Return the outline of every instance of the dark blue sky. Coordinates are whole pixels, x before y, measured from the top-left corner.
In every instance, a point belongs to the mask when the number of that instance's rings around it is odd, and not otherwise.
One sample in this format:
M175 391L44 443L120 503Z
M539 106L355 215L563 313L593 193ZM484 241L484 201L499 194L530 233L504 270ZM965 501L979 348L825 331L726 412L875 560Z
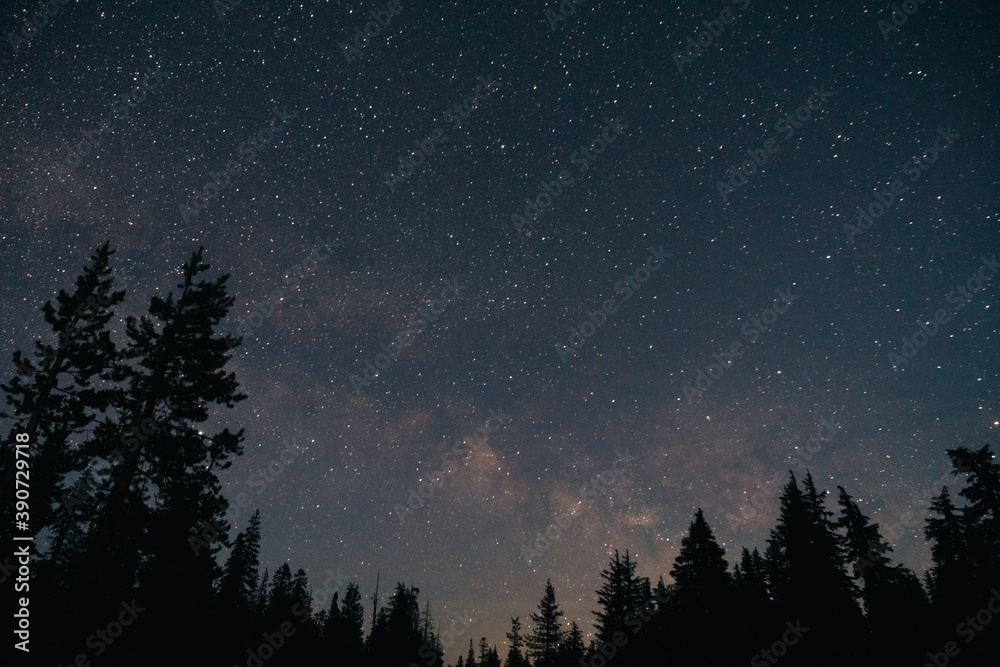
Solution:
M171 289L181 263L201 244L214 268L229 273L236 304L224 331L246 334L230 365L250 398L217 418L247 430L246 453L222 478L230 501L247 493L239 528L257 506L263 514L263 564L306 568L315 587L337 569L370 593L379 567L383 582L413 581L441 624L467 614L474 619L468 636L500 643L511 616L528 616L550 576L567 617L590 631L599 573L614 548L636 553L642 575L666 577L696 507L701 507L732 562L743 545L762 547L777 516L776 474L807 466L822 488L844 485L875 521L896 527L895 556L921 574L928 561L921 520L946 468L945 448L998 443L997 272L999 10L988 3L927 1L894 30L891 3L613 2L544 2L242 3L223 14L200 2L69 2L18 47L9 35L0 47L0 236L3 258L1 341L5 358L43 334L38 305L69 285L95 246L110 238L130 292L121 316L144 312L150 296ZM18 31L41 5L20 0L0 18L2 32ZM529 561L521 555L547 530L557 537ZM297 455L265 472L294 441ZM861 206L872 223L853 231Z

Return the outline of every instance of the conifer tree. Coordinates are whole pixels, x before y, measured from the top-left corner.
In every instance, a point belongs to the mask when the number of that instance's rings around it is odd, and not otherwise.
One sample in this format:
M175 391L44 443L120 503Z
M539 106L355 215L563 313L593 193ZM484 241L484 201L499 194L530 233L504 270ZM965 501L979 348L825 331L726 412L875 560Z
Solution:
M469 644L469 648L468 653L466 659L466 667L476 667L476 662L474 650L473 645L473 641L470 637Z
M857 592L846 569L846 557L830 511L824 507L825 492L820 493L816 490L811 474L807 473L801 491L793 474L782 494L778 525L771 531L767 551L768 587L775 599L777 613L781 618L796 620L811 628L809 636L796 645L797 656L802 660L855 661L862 650L860 646L844 641L844 637L859 635L864 632L864 620L856 601Z
M926 519L925 532L926 537L931 543L932 567L928 573L928 580L931 597L935 606L943 614L960 613L972 584L972 574L969 569L966 556L969 552L966 540L967 532L961 511L953 504L948 486L943 486L939 495L933 499L930 508L931 516Z
M575 620L571 624L570 629L566 634L559 652L559 664L566 667L578 667L579 663L585 658L586 649L583 640L583 634Z
M988 445L984 445L981 449L973 451L965 447L947 450L955 475L967 474L966 484L958 494L968 502L962 510L962 515L968 551L966 559L972 571L971 576L976 586L987 590L1000 584L1000 464L996 463Z
M228 468L232 457L242 453L242 430L235 434L226 429L207 435L195 425L209 419L208 404L231 406L247 397L238 393L235 375L223 371L231 344L215 334L215 328L234 303L226 292L227 275L210 282L198 278L211 267L202 260L203 249L197 250L181 269L180 296L152 297L148 317L126 319L128 345L122 354L128 363L118 365L116 377L126 384L120 415L122 428L115 431L121 437L95 437L96 453L109 459L114 466L110 486L90 541L91 568L116 600L136 578L151 597L167 598L190 605L202 603L195 596L209 593L219 570L212 557L228 540L225 529L206 536L205 527L224 525L223 514L227 506L215 470ZM190 542L199 533L208 546L204 550L192 549ZM109 563L117 565L117 572L106 571Z
M619 552L615 549L615 554L608 567L600 573L604 583L600 589L596 591L598 602L603 610L593 612L597 620L595 624L597 639L602 643L610 641L616 632L625 631L629 617L648 608L652 599L649 578L636 576L636 562L631 560L627 550L623 561L620 557Z
M711 611L718 611L730 602L731 588L731 580L728 571L729 567L724 557L725 552L717 542L699 507L689 529L688 535L682 538L681 548L670 573L679 588L677 599L677 607L681 613L703 615Z
M503 667L527 667L527 662L522 652L524 644L524 639L521 633L521 624L518 617L511 618L511 631L505 634L508 641L508 653Z
M564 615L556 602L554 589L549 579L546 584L544 595L538 605L538 613L531 613L531 619L536 626L527 640L529 655L534 661L535 667L553 667L556 663L559 648L563 640L564 636L559 619Z
M27 358L18 350L12 354L18 375L1 386L13 411L0 415L17 421L0 448L0 514L13 520L15 481L15 434L25 433L31 454L31 529L35 535L55 521L67 521L65 514L90 498L79 492L73 496L62 485L67 473L83 471L88 462L81 448L81 433L101 415L114 408L120 397L120 389L111 382L118 352L106 327L114 314L110 308L124 300L124 291L112 292L113 280L108 262L113 253L107 242L96 250L76 280L73 292L58 291L55 307L49 300L41 308L45 321L56 336L55 345L35 340L34 360ZM0 521L0 539L7 544L14 524L11 520Z
M249 613L255 602L254 594L256 590L259 567L260 533L260 514L258 509L252 516L246 529L237 536L232 550L223 570L219 593L220 599L228 607Z

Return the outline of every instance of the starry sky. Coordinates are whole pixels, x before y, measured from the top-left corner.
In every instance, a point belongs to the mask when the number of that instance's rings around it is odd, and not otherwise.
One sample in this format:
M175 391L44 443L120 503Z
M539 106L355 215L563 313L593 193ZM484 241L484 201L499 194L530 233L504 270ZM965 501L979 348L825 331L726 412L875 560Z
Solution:
M732 562L743 545L763 547L777 516L781 470L810 468L821 489L844 485L874 520L894 528L895 557L922 574L929 560L921 519L947 468L945 448L999 443L997 282L1000 6L982 2L911 2L894 20L892 3L699 0L666 3L613 1L411 2L67 2L46 18L39 2L18 0L0 15L0 241L2 248L0 351L6 359L45 333L38 307L72 282L96 245L111 239L115 272L130 292L119 315L139 315L177 282L179 265L201 244L216 271L228 273L235 305L221 331L245 336L229 365L250 397L212 422L246 428L245 454L221 475L241 529L255 507L262 511L262 565L306 568L314 588L337 571L370 594L380 569L383 595L400 579L417 585L439 623L473 619L457 648L484 635L501 646L512 615L527 620L550 577L566 617L590 632L600 571L615 548L632 552L644 576L667 575L696 508L701 507Z

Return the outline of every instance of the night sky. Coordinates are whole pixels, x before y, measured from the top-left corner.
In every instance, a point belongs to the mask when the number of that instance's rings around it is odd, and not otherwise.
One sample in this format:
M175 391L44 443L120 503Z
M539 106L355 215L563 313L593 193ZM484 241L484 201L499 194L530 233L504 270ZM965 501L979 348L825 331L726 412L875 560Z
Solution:
M14 37L42 5L19 0L0 17L0 226L3 257L0 338L4 360L47 333L38 308L75 278L95 247L111 239L113 268L130 290L119 316L138 315L178 282L180 265L202 244L213 273L229 273L235 305L221 332L245 335L230 364L249 399L215 415L216 423L246 428L245 454L221 475L241 530L255 507L262 511L262 567L304 567L315 589L336 571L370 595L381 569L381 605L397 580L415 584L440 625L462 617L474 620L445 657L452 663L471 637L501 644L511 616L528 620L550 576L567 619L591 631L600 571L616 548L634 554L645 577L667 576L696 508L701 507L732 563L743 545L763 547L777 516L781 470L810 468L821 490L844 485L875 521L894 528L895 557L921 574L930 562L921 519L947 468L946 447L999 445L997 224L1000 219L1000 6L992 2L910 1L894 21L891 2L789 3L720 0L665 3L587 0L556 2L262 2L66 2L26 39Z

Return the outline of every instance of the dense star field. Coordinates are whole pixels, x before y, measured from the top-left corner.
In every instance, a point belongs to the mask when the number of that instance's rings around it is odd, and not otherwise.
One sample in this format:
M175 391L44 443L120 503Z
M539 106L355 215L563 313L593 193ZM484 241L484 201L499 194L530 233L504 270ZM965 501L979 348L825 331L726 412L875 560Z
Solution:
M943 483L955 484L946 449L1000 445L998 281L1000 6L987 2L771 3L760 0L497 2L108 2L19 0L0 16L0 238L3 254L0 335L4 382L16 374L12 352L55 340L38 308L72 283L97 247L110 240L114 288L127 290L108 327L123 342L126 317L147 314L150 297L176 292L182 264L202 245L209 280L226 273L234 304L215 330L243 338L226 367L247 397L231 409L211 405L205 431L245 429L244 453L219 474L234 538L260 510L260 569L303 568L316 594L329 580L359 584L369 628L376 577L382 606L398 581L415 585L440 626L465 619L444 660L452 665L472 638L504 647L512 615L528 623L550 578L561 608L591 638L601 569L626 549L652 584L669 573L698 507L733 565L743 546L764 550L789 470L812 476L833 512L840 484L895 548L892 558L921 574L932 565L923 519Z

